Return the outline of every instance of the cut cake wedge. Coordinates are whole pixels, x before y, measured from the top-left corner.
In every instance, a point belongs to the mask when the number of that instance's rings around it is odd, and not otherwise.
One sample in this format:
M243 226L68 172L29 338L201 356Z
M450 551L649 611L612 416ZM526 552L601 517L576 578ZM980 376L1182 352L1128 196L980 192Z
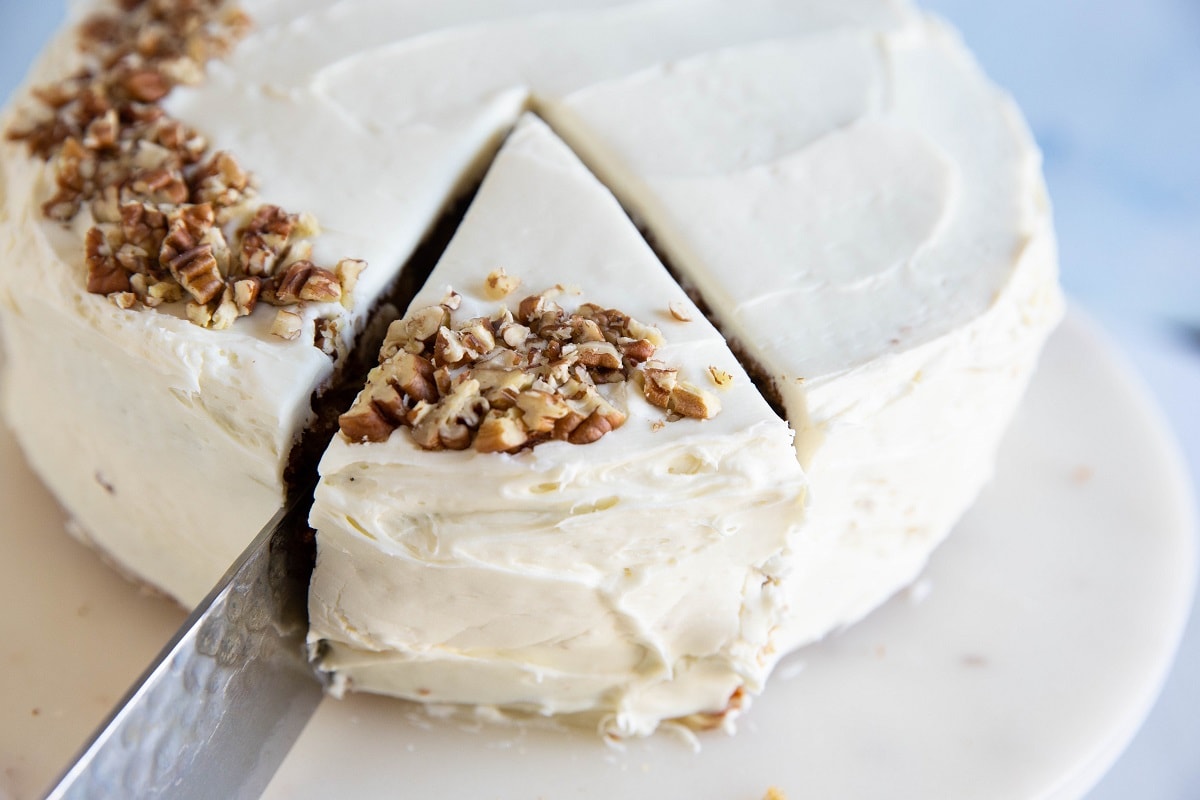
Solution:
M525 116L498 154L459 230L404 320L395 323L388 339L393 345L407 323L445 301L453 319L439 337L475 318L493 319L498 338L506 307L518 322L529 319L529 299L560 306L568 323L605 308L606 321L618 310L633 320L626 327L658 342L652 361L597 391L625 422L588 445L550 439L509 453L421 447L421 426L401 426L380 442L338 434L320 464L321 477L310 522L317 530L319 555L310 591L311 640L319 667L335 674L340 685L430 702L491 705L539 714L591 714L608 734L635 735L651 732L663 719L709 714L701 721L714 725L746 692L758 692L778 655L774 633L785 612L777 586L805 489L787 425L773 413L721 338L654 256L613 197L539 119ZM651 369L673 370L715 413L703 420L669 412L646 399ZM491 283L520 280L514 292Z

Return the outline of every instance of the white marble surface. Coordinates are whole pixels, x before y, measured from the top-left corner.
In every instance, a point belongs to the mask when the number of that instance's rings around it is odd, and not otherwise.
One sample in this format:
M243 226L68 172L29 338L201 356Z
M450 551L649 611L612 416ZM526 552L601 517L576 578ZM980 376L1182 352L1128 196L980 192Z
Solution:
M1015 94L1045 152L1047 173L1059 225L1064 282L1073 298L1101 320L1153 392L1178 436L1196 486L1200 486L1200 417L1195 410L1200 382L1200 150L1200 3L1190 0L1074 0L980 3L976 0L927 0L926 5L956 23L991 75ZM1152 800L1200 797L1200 609L1195 609L1174 669L1154 710L1128 750L1089 797L1100 799L1135 797ZM63 17L62 3L0 0L0 101L6 101L44 41Z
M989 73L1015 95L1045 153L1045 170L1056 210L1064 282L1070 295L1097 316L1154 393L1178 438L1200 495L1200 234L1200 11L1196 0L1072 0L981 3L976 0L926 0L926 5L957 23ZM1196 603L1173 670L1154 710L1123 756L1089 797L1095 800L1200 798L1200 602Z

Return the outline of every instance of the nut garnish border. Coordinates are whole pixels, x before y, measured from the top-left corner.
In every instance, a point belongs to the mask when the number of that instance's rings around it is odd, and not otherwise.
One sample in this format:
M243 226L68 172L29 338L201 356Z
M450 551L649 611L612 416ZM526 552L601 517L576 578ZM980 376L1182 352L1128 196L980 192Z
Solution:
M223 329L253 312L260 302L294 310L308 303L339 303L349 309L352 291L365 262L345 258L333 268L318 267L309 260L318 227L311 216L290 213L259 200L255 178L227 151L212 151L204 135L168 115L161 103L176 86L201 83L208 60L226 56L251 27L251 20L237 5L220 0L118 0L111 10L94 12L76 28L83 67L55 83L33 88L34 106L4 134L9 141L25 142L30 154L52 165L55 192L41 207L46 218L68 224L87 208L93 223L80 246L88 293L105 295L121 309L151 309L185 302L187 319L205 328ZM273 328L285 340L299 337L291 318L278 318ZM314 344L329 353L336 350L319 328L314 322Z

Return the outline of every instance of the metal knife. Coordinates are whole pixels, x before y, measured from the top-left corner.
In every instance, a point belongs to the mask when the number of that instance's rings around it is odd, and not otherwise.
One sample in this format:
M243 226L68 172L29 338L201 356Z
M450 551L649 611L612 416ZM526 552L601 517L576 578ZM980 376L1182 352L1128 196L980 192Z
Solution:
M323 697L323 684L308 664L305 653L308 584L315 558L315 541L306 519L312 493L294 492L289 502L265 527L133 687L48 794L48 800L95 798L258 798Z

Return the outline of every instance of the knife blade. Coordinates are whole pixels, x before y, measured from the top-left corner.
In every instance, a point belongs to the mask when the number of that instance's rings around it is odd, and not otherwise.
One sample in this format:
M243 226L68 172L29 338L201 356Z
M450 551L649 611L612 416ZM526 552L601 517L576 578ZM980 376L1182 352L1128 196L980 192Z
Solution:
M84 798L251 798L260 796L324 695L322 681L309 666L305 654L308 583L315 558L315 541L306 519L312 493L297 492L259 534L136 683L47 795L48 800L80 800Z

